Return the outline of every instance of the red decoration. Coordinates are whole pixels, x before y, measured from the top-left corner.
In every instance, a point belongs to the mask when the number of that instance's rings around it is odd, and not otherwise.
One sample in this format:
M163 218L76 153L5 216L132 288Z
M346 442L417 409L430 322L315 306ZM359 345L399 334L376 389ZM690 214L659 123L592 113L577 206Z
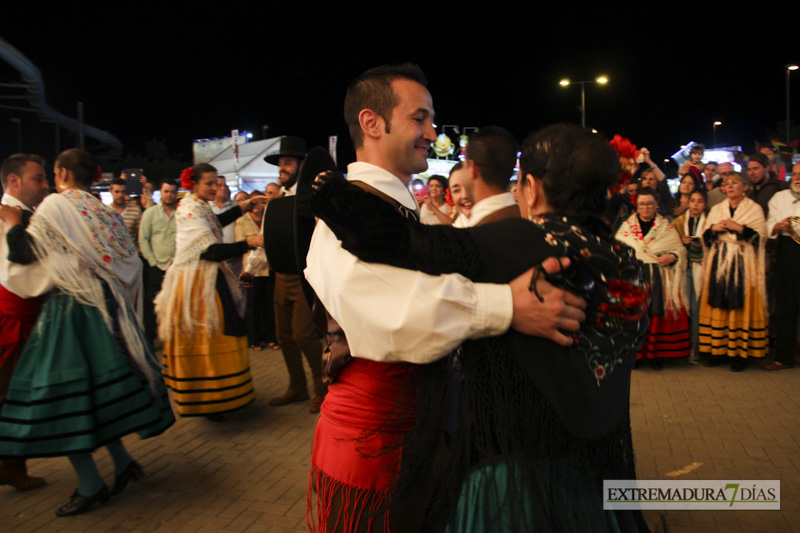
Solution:
M635 145L628 139L617 134L608 142L617 152L620 160L621 170L618 182L616 186L612 188L612 193L618 192L624 188L630 180L636 168L636 159L640 152Z
M99 183L102 179L102 170L101 166L98 165L96 169L95 177L94 179L94 183Z
M188 167L182 171L180 175L181 188L187 190L192 190L194 187L194 179L195 175L192 167Z

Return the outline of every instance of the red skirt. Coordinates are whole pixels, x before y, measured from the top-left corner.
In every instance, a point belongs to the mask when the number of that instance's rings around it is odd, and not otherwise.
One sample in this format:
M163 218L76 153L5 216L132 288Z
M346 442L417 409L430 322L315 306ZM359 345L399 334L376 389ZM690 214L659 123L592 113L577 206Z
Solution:
M650 324L646 333L644 342L637 355L637 359L675 358L688 356L690 348L690 333L688 315L683 308L676 317L656 316L650 317Z
M361 525L371 527L376 520L383 522L382 530L387 531L389 522L388 503L399 473L402 451L401 442L414 424L416 391L413 365L405 364L379 363L361 359L355 359L342 369L335 382L331 384L322 407L315 433L308 493L307 522L310 530L323 531L333 530L354 531Z
M8 364L13 369L46 299L46 296L24 299L9 291L0 284L0 369L4 369Z

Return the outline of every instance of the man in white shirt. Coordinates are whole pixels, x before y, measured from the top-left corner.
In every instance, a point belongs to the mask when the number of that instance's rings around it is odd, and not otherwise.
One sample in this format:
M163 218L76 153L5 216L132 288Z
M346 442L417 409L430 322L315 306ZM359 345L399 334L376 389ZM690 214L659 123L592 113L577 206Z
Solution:
M512 135L505 129L493 125L481 129L471 135L467 144L465 165L462 171L466 173L467 195L475 200L467 226L481 225L506 218L520 216L520 211L513 194L507 192L510 179L513 174L517 158L517 145Z
M46 296L34 297L43 291L48 279L38 262L31 265L12 264L8 259L7 235L10 229L4 221L0 220L0 315L3 325L1 330L3 341L0 345L0 411L5 398L14 368ZM49 189L45 174L43 157L31 154L15 154L4 160L0 173L3 189L2 204L23 210L23 220L26 224L35 207L44 199ZM20 490L30 490L46 485L44 479L27 475L26 460L0 460L0 484L8 484Z
M795 363L798 315L800 315L800 282L797 278L797 265L800 260L800 244L795 240L800 234L800 224L791 218L800 216L800 162L793 167L790 177L790 188L774 194L768 203L769 213L767 224L768 238L777 240L777 249L776 260L773 268L775 285L781 289L775 291L776 314L772 324L776 331L775 361L763 367L767 370L778 370L792 368Z
M581 300L549 286L538 288L547 292L542 303L529 290L533 271L529 271L507 285L473 283L459 275L429 276L418 272L362 262L342 248L340 242L326 225L319 221L312 238L304 274L326 308L345 333L353 359L330 386L317 428L312 455L312 484L318 491L333 485L344 494L318 493L324 508L355 489L364 497L319 514L321 521L351 520L361 515L366 523L384 518L373 515L368 507L381 508L393 486L393 469L397 469L397 427L390 431L383 425L392 413L381 410L403 394L402 372L399 377L394 365L376 366L374 362L430 363L446 355L466 339L503 334L510 326L528 334L543 336L565 345L572 341L558 329L575 331L583 317ZM378 67L364 73L349 86L345 102L345 114L358 161L348 166L348 180L362 182L395 200L400 208L417 213L417 202L407 188L414 174L426 171L428 149L435 139L433 102L422 71L413 64ZM354 389L375 398L361 397L358 410L352 409ZM356 441L352 435L364 432Z

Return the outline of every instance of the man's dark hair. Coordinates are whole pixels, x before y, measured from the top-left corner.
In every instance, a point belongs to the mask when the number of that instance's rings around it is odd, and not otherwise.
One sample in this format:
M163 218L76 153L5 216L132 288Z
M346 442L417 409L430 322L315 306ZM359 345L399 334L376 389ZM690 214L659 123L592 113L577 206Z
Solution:
M109 183L109 187L112 186L116 185L125 187L126 185L126 180L121 178L122 177L113 177Z
M171 178L166 178L162 180L159 188L165 184L174 187L179 188L177 181Z
M361 148L363 144L363 134L359 122L359 114L364 109L370 109L380 116L385 121L385 131L389 134L392 112L398 101L398 97L392 88L392 82L397 79L408 79L427 87L427 81L420 67L410 62L396 65L386 65L373 68L363 73L351 83L347 89L344 106L344 119L348 126L351 138L355 149Z
M709 161L705 163L706 167L708 165L712 165L712 163L716 167L718 166L718 162L714 161Z
M470 135L466 150L466 157L476 165L486 183L492 186L503 190L507 189L515 168L517 160L518 146L513 136L506 129L496 126L487 126Z
M34 154L17 153L10 156L4 160L0 169L0 181L4 190L7 188L7 179L8 175L13 174L21 176L27 163L32 162L45 166L45 161L41 156Z

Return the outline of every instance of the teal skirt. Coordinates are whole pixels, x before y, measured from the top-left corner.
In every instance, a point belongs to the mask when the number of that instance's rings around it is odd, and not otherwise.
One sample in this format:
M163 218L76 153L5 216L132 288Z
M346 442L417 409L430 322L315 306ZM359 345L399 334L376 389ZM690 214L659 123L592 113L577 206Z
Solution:
M174 423L174 418L156 360L148 343L143 339L157 381L154 391L128 354L124 343L110 332L97 308L81 304L72 297L55 291L46 304L21 354L0 413L0 458L21 458L59 456L90 452L124 436L136 432L143 438L159 435Z

